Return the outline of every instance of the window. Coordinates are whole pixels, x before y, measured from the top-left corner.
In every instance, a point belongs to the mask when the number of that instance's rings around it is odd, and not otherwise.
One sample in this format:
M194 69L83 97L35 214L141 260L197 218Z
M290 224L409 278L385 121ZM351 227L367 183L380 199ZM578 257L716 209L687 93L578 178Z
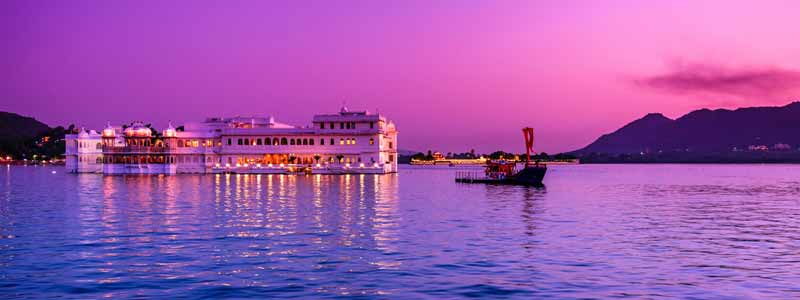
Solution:
M393 142L390 141L389 143L389 147L387 148L392 149L393 147Z
M356 143L356 139L354 138L352 138L352 144L355 145Z
M308 139L303 139L302 142L303 145L308 145Z
M308 140L309 144L309 145L313 146L314 144L314 139L313 138Z
M340 138L340 145L344 145L345 141L344 143L344 139Z
M237 145L242 145L242 141L243 142L241 138L240 138L238 139L237 140Z
M177 145L179 147L184 147L184 141L179 139Z
M290 145L295 145L295 139L291 139L290 141Z
M320 140L320 145L325 145L325 140L326 139L322 138Z
M370 145L374 145L374 138L370 138L369 143Z
M344 129L344 124L342 121L340 124L340 129Z
M322 121L320 124L320 129L325 129L325 126L323 125L325 125Z
M250 145L249 139L244 139L244 145Z
M259 138L257 139L256 140L256 144L258 145L262 145L262 140L263 139Z
M288 143L286 138L282 138L281 141L281 145L287 145Z
M349 129L351 128L351 123L349 122L347 123L346 124L346 128Z
M274 145L279 145L279 141L278 138L273 138L272 143Z
M227 141L227 145L231 145L232 143L230 138L228 138Z
M374 127L374 122L370 122L370 129L373 129Z
M335 145L334 139L332 137L330 140L330 145Z
M331 129L334 129L334 124L332 121L329 125L330 130Z

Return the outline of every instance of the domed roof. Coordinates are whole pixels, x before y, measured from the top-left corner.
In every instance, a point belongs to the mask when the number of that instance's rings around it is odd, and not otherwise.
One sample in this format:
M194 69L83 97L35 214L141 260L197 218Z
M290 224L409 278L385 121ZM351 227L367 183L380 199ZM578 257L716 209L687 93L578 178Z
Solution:
M168 126L163 132L163 136L166 137L175 137L176 135L176 130L172 125L170 121L168 125Z
M79 138L87 138L89 137L89 133L83 128L82 127L78 135Z
M150 128L146 127L142 122L134 122L131 126L127 128L123 131L126 137L150 137L152 132Z
M110 122L108 123L106 128L102 130L102 136L105 137L114 137L115 135L115 130L110 124Z

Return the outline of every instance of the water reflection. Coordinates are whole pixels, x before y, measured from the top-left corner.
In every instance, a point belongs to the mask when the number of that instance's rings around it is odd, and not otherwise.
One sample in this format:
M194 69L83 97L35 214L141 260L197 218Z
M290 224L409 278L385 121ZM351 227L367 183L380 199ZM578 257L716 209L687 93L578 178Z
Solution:
M112 176L53 174L46 168L13 168L0 171L0 298L78 298L330 298L360 296L399 298L607 298L611 297L670 298L793 298L799 294L792 288L800 277L795 267L800 247L800 201L796 196L800 168L744 166L577 166L552 169L546 189L506 186L453 184L452 169L404 169L396 175L303 176L261 175Z

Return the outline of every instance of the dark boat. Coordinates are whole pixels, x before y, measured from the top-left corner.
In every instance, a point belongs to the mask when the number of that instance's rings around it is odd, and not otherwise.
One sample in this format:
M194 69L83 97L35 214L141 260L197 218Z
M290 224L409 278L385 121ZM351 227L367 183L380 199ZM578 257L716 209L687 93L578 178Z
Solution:
M525 138L526 152L527 160L521 170L517 171L515 162L503 161L488 161L485 169L483 173L473 172L457 172L455 181L465 183L509 184L535 186L543 186L543 180L547 170L547 166L538 162L531 163L530 154L533 148L533 128L523 128L523 133Z

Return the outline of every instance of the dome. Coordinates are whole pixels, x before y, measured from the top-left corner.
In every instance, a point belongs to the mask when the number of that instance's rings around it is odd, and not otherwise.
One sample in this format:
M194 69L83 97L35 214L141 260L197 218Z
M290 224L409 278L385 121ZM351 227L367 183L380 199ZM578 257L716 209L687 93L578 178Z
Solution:
M151 135L151 129L147 127L146 127L140 122L134 122L131 126L125 129L124 132L125 136L130 137L150 137Z
M87 138L89 137L89 133L85 130L82 127L78 135L78 138Z
M108 123L106 128L102 130L102 136L105 137L114 137L115 135L115 129L112 127L111 127L110 123Z
M176 135L176 129L172 126L171 121L168 126L163 132L163 136L166 137L175 137Z

